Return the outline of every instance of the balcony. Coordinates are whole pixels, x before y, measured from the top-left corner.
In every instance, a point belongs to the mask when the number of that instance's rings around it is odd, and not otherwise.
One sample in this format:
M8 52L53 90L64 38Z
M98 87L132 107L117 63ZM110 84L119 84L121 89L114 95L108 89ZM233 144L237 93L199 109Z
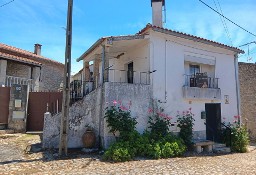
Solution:
M209 77L205 73L201 73L194 76L195 75L184 75L185 79L185 83L183 87L183 96L185 99L189 99L208 100L221 100L221 90L218 86L218 82L219 78L215 78Z

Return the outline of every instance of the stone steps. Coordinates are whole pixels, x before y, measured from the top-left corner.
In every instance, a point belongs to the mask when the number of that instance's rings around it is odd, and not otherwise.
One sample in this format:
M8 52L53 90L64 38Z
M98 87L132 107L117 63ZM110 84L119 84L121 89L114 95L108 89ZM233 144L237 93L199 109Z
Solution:
M213 146L213 152L217 153L221 153L225 154L226 152L226 154L231 152L231 151L230 147L226 147L226 145L224 144L219 143L215 143Z

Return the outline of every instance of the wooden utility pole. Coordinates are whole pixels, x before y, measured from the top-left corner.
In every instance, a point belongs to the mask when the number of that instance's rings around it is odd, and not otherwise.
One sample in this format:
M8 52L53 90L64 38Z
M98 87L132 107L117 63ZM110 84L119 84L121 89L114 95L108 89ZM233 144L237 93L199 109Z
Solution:
M66 37L66 41L65 60L64 81L63 92L62 111L61 124L60 129L60 133L59 152L59 156L63 155L62 154L63 149L65 153L66 156L67 154L68 140L68 131L69 113L70 93L70 83L71 63L71 55L72 35L72 16L73 4L73 0L68 0L68 7L67 20Z

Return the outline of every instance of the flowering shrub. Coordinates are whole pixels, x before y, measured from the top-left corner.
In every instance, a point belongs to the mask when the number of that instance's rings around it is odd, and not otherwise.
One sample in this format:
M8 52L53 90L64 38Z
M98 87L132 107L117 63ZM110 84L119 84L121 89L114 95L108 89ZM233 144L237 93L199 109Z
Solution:
M186 146L189 147L192 145L193 132L193 128L195 119L193 118L194 114L191 112L191 108L190 107L188 111L184 111L180 114L178 111L177 118L178 118L177 121L178 125L177 125L180 129L179 135L183 140Z
M159 106L153 106L153 108L149 108L148 110L149 118L148 124L149 124L150 131L152 135L153 138L157 138L162 137L168 134L169 132L169 128L171 124L171 121L172 117L165 114L163 109L158 107Z
M234 116L234 120L233 124L229 123L225 125L229 127L227 128L222 128L222 131L224 139L223 139L226 144L227 145L231 147L231 151L235 152L239 152L243 153L247 151L247 147L249 144L249 137L247 129L244 125L240 125L240 116ZM231 129L231 137L230 137L229 133L230 131L227 129ZM231 145L229 143L231 138Z
M107 126L110 128L110 132L116 137L116 133L119 132L120 134L120 139L122 139L126 140L129 138L130 134L134 132L136 127L137 122L136 119L131 117L130 110L121 104L121 102L113 101L113 105L110 105L112 106L106 108L105 117L108 124Z
M133 160L135 156L143 156L156 159L173 157L182 155L185 152L186 148L182 140L168 132L171 121L171 117L163 113L163 110L158 108L148 109L149 117L149 125L150 131L146 131L141 135L135 130L136 120L130 116L130 111L126 108L122 106L121 102L114 101L112 106L106 108L105 118L106 118L111 132L116 136L116 132L120 132L120 136L117 142L113 143L106 151L103 156L104 160L112 161L116 162Z

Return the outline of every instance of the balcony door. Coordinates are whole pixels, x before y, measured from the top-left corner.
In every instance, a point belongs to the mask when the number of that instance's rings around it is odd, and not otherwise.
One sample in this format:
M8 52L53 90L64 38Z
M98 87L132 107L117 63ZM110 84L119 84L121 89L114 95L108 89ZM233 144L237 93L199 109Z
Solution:
M134 72L133 71L133 62L129 63L128 66L127 77L128 83L133 83Z

